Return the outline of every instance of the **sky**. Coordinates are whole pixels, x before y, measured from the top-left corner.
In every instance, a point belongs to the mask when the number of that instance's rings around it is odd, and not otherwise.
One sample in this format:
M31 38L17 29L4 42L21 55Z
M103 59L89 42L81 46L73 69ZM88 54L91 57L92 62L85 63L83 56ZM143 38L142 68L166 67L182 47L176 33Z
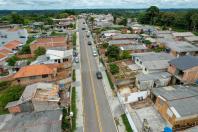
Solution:
M152 5L158 6L160 8L198 8L198 0L0 0L0 10L32 10L51 9L77 9L102 8L130 8L134 9L141 8L147 8Z

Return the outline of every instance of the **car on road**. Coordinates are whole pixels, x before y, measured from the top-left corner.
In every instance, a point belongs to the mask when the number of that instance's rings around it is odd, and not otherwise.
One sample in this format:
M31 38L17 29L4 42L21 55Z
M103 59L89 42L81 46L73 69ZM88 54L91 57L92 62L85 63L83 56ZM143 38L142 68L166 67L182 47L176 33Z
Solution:
M74 61L76 62L74 63L79 63L79 57L75 57Z
M82 30L86 30L87 29L83 27Z
M93 51L93 56L96 57L98 55L96 50Z
M78 56L78 52L75 50L73 50L73 57L77 57Z
M88 45L92 45L92 42L90 41L88 41Z
M97 71L96 74L97 79L102 79L102 73L99 71Z

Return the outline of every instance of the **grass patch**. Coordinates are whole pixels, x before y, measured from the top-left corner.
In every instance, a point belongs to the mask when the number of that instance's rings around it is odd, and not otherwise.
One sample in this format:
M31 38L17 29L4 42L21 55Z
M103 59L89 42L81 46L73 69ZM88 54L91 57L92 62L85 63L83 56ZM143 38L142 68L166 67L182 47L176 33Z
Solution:
M198 36L198 32L192 32L197 36Z
M72 79L74 81L76 81L76 74L74 69L73 68Z
M76 45L76 38L77 40L76 32L72 34L72 43L75 48Z
M67 117L69 113L70 112L66 112L68 111L64 108L63 107L63 112L62 125L62 129L65 131L70 129L70 122Z
M5 108L5 107L9 101L10 102L15 101L19 99L22 94L22 91L23 93L25 87L17 85L13 86L12 85L11 87L9 82L1 82L0 85L0 115L3 114L9 113L8 112Z
M115 88L113 83L108 72L106 71L107 76L111 89L114 90Z
M126 114L122 114L124 115L121 115L122 120L125 126L126 131L129 132L133 132L133 131L128 121Z
M66 33L57 32L53 31L50 35L51 36L66 36Z
M76 121L77 113L76 100L76 88L74 87L72 87L72 92L71 96L72 94L71 99L71 111L73 112L72 123L72 127L71 128L72 132L74 132L76 129Z

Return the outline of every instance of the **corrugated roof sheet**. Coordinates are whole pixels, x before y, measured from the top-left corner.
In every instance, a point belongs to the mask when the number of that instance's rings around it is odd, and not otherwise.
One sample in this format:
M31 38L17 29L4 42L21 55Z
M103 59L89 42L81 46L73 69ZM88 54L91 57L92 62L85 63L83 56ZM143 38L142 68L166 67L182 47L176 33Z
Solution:
M171 64L175 66L179 69L181 70L185 70L198 66L198 58L193 56L187 55L188 56L183 56L172 60L168 62Z

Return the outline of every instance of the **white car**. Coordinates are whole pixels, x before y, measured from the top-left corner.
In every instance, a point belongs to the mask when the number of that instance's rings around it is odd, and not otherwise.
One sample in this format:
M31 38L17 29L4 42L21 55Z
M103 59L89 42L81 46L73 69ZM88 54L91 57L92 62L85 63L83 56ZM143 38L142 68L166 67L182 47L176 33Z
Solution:
M93 54L94 57L98 55L96 49L95 51L94 49Z
M76 62L74 63L79 63L79 57L75 57L74 61Z

